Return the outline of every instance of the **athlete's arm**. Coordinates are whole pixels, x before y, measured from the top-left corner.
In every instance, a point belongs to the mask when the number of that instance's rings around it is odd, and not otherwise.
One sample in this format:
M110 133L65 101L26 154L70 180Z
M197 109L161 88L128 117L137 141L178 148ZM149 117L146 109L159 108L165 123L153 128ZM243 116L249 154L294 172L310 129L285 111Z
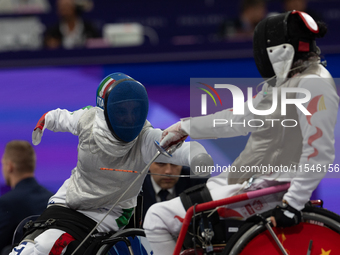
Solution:
M191 138L198 139L211 139L232 137L246 135L250 132L256 130L256 127L252 127L248 125L248 121L253 118L253 114L248 107L248 102L245 102L244 107L245 110L244 115L233 115L233 109L228 109L204 116L183 119L168 128L162 133L161 143L165 148L169 144L179 141L189 135ZM253 100L251 101L255 109L263 97L263 93L261 90Z
M63 109L58 109L50 111L44 114L39 120L32 134L32 141L34 145L38 145L40 143L44 130L48 129L55 132L69 132L75 135L78 135L77 125L80 118L91 106L89 106L73 112Z
M326 79L321 78L315 75L312 75L305 78L300 82L299 87L309 90L311 94L311 100L303 105L312 114L311 116L305 115L298 110L299 121L303 138L303 145L302 152L296 177L291 181L291 185L288 191L284 196L289 205L298 210L304 209L304 204L310 200L311 195L327 172L329 164L333 163L335 157L334 146L334 129L338 110L339 98L335 90L332 85L328 83ZM297 93L297 98L305 96Z
M184 142L181 147L176 150L171 157L167 157L163 155L159 156L156 160L156 162L170 163L173 164L187 166L191 166L192 159L196 156L200 154L208 154L204 147L200 144L196 142ZM162 132L162 130L151 128L145 132L143 136L143 141L142 152L143 158L145 163L149 163L152 158L157 152L157 148L154 142L160 140Z

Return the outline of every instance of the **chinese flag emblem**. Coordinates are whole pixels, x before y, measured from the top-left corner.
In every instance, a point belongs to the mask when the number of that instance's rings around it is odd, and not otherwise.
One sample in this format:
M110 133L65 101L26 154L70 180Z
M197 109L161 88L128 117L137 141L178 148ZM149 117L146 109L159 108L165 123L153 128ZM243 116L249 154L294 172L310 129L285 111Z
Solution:
M273 228L275 233L289 255L296 255L307 254L310 242L312 239L311 255L336 255L340 254L340 235L332 230L328 228L309 223L300 223L299 225L292 227L282 229L278 228ZM282 254L280 250L268 231L266 230L258 235L248 243L244 250L239 255L277 255Z

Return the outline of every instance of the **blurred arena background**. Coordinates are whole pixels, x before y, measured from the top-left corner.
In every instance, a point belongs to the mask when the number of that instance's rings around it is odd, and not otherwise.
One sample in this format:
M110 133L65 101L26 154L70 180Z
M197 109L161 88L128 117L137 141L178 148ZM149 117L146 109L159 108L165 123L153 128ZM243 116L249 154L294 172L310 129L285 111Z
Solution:
M0 0L0 152L2 156L6 143L14 139L21 139L31 141L32 130L43 113L56 108L63 108L73 111L88 105L95 105L95 95L97 87L102 78L111 72L122 72L131 76L145 85L150 99L150 110L148 118L154 127L165 128L182 118L190 116L190 78L217 78L221 77L240 78L261 78L252 58L251 30L242 31L241 20L244 1L210 0L167 0L163 1L145 0L107 1L76 0L79 19L90 22L99 35L86 37L79 45L65 44L56 45L47 43L49 33L62 19L57 1L66 2L70 0ZM40 145L35 147L38 159L36 173L38 180L54 193L68 177L76 164L77 150L77 137L64 133L54 133L46 131ZM297 0L304 3L307 12L328 24L329 32L318 44L328 64L328 69L336 79L340 76L340 0L310 0L309 2ZM325 178L312 197L325 200L325 207L339 213L340 178ZM230 144L222 151L207 145L210 153L231 162L244 147L247 137L222 139L221 143ZM271 15L286 10L283 1L275 0L261 1L247 1L251 3L263 2L263 15ZM336 155L335 164L340 164L340 127L338 122L336 130ZM1 175L0 180L0 196L9 190Z

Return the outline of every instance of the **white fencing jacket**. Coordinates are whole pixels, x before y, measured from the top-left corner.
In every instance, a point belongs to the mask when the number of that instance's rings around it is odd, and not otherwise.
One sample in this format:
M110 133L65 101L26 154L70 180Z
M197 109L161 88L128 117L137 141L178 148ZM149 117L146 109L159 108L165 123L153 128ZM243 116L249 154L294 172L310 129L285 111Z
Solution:
M255 115L249 110L247 102L245 102L245 115L233 115L233 111L228 109L209 115L181 120L181 128L194 139L233 137L252 133L245 148L233 164L237 168L237 172L226 173L229 184L241 183L254 175L258 178L281 181L291 181L291 186L283 198L294 208L301 210L310 198L311 194L328 171L328 167L333 163L335 157L334 146L334 129L337 116L339 100L333 79L323 66L315 62L300 74L287 80L278 86L279 96L283 87L306 88L311 94L311 99L302 105L313 115L307 116L294 105L288 105L286 117L281 115L281 105L279 100L277 110L269 116L261 116ZM266 84L253 100L254 109L270 109L272 101L272 88ZM248 125L248 120L269 118L277 121L264 121L265 125L261 127L251 127L256 124ZM268 167L282 166L292 170L288 172L281 171L275 172L271 171L263 172L264 166ZM299 124L295 127L283 127L280 122L285 119L294 119ZM214 119L226 119L230 121L226 124L213 126ZM288 98L302 98L306 96L301 93L288 93ZM260 172L244 172L247 166L257 166ZM232 122L241 124L244 120L246 125L237 125L231 126ZM285 125L292 125L292 122L288 123ZM214 181L213 177L209 180Z

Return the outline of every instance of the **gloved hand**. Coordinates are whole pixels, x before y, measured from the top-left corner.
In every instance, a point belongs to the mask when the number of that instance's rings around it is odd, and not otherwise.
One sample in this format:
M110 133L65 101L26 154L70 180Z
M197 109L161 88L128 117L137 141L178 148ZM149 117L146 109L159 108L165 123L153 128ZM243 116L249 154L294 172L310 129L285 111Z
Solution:
M302 215L301 217L301 212L292 207L286 203L283 203L280 207L279 205L273 210L271 220L275 228L276 227L288 227L296 225L300 223L301 221Z
M38 145L41 141L42 135L43 135L43 131L45 123L45 117L48 112L47 112L40 118L32 134L32 142L34 145Z
M179 121L166 129L163 131L160 143L160 146L166 150L173 145L174 145L187 138L188 134L184 131L181 128L181 122Z

